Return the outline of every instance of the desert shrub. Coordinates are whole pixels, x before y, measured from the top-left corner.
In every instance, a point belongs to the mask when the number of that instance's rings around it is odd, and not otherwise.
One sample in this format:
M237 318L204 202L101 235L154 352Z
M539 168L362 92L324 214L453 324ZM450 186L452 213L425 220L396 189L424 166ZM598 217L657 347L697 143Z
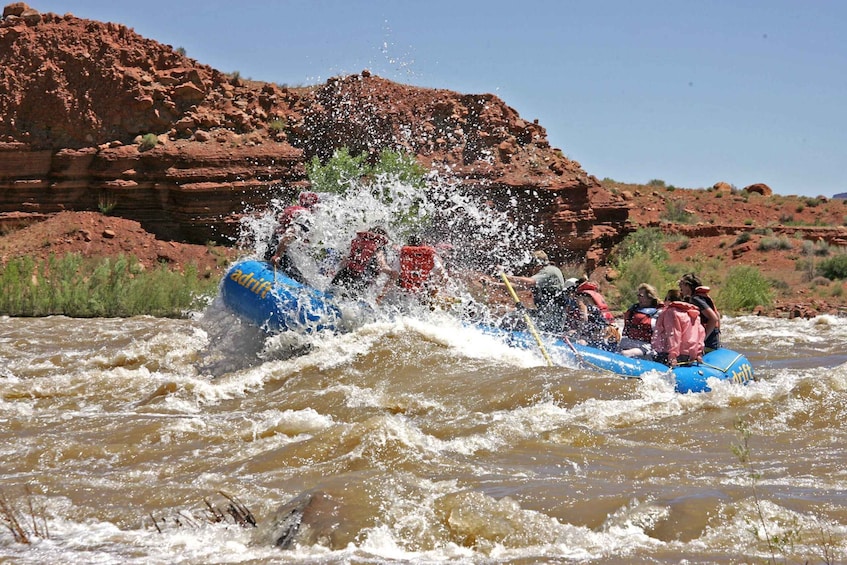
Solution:
M757 306L770 306L773 302L773 292L770 282L754 267L742 265L730 269L718 294L718 302L723 310L734 311L751 310Z
M139 146L139 151L146 151L155 148L159 142L158 137L152 133L148 133L142 136Z
M196 266L190 265L182 272L172 270L163 264L152 270L142 270L134 257L121 256L114 258L86 259L75 253L60 257L52 256L38 263L30 257L13 258L0 270L0 314L23 316L65 315L75 317L125 317L145 314L166 317L180 317L201 306L217 292L218 280L199 277Z
M827 257L830 253L830 247L828 243L822 240L818 240L814 245L814 255L818 256Z
M652 180L648 181L647 186L661 188L666 186L666 182L660 179L650 179Z
M741 232L737 237L733 245L737 245L745 243L749 241L750 241L751 237L752 237L750 232Z
M838 279L843 279L847 278L847 254L842 254L844 253L825 259L818 264L817 272L831 280Z
M792 249L792 245L789 239L782 237L764 237L759 241L758 248L761 251L784 250L788 250Z
M268 131L274 134L278 134L284 131L286 127L286 120L277 118L270 121L267 126Z
M667 199L665 209L661 215L661 219L674 223L690 223L693 219L693 214L686 210L686 203L681 200L677 200Z
M637 255L642 254L648 255L650 259L659 262L666 262L670 256L664 247L666 241L666 237L659 228L640 228L626 236L613 252L613 260L619 263L624 262Z
M114 209L117 205L117 198L114 194L108 193L101 193L98 199L98 210L105 215L109 215Z
M636 301L637 287L643 283L648 283L656 287L660 295L664 295L665 290L670 287L673 277L667 270L664 262L657 262L650 254L641 252L631 256L624 262L618 264L619 277L616 281L617 296L611 295L607 297L612 308L623 310Z
M814 198L810 197L805 199L805 202L808 207L816 207L820 205L823 201L819 198Z
M656 287L661 295L674 277L668 269L668 263L669 255L664 246L666 242L666 236L657 228L643 228L631 233L617 246L613 253L611 260L619 274L616 284L618 296L608 296L611 307L622 309L627 307L634 301L638 285L646 282Z

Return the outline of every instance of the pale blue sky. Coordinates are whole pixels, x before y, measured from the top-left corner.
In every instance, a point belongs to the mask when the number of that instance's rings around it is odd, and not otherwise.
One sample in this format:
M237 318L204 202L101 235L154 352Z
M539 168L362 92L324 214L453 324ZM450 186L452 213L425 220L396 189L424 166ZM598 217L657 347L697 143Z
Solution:
M239 71L243 77L291 85L307 85L366 69L397 82L473 94L494 93L528 120L539 119L552 145L580 163L587 173L624 182L645 183L654 178L685 188L708 187L721 180L742 188L757 181L767 183L776 193L831 196L847 190L847 2L832 0L569 1L353 0L205 1L29 0L34 9L124 24L144 36L186 50L190 57L224 72Z

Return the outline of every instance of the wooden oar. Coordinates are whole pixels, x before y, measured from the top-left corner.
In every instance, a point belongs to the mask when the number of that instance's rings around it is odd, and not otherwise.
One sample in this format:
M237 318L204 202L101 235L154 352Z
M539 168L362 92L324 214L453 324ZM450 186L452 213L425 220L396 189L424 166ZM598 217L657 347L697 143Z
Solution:
M542 354L546 361L548 366L553 366L552 361L548 354L541 338L531 318L524 308L523 304L509 281L505 273L500 273L501 278L510 294L515 302L518 309L523 312L526 325L536 341Z

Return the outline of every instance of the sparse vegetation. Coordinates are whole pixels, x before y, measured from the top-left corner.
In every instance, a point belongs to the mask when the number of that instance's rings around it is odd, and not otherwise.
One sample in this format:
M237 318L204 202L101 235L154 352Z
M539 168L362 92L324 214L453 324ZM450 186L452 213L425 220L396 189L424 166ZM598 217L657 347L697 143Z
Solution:
M745 231L745 232L740 233L737 237L733 245L737 245L745 243L749 241L751 241L750 240L752 236L750 232Z
M0 491L0 522L11 532L13 539L16 543L31 544L34 538L49 539L49 529L42 509L37 509L33 501L32 494L28 486L25 488L26 511L22 512L14 502L10 501L4 492Z
M793 247L789 239L784 237L764 237L759 241L758 248L760 251L789 250Z
M748 521L749 532L756 542L765 541L769 557L767 564L788 563L790 558L797 558L797 562L811 563L810 559L796 555L797 547L804 541L804 537L815 539L816 545L809 548L823 564L831 565L837 562L839 550L830 527L815 516L810 517L815 524L815 531L809 533L808 526L803 525L798 517L794 516L781 522L774 518L766 515L764 502L759 492L758 486L763 474L756 469L753 461L750 440L753 434L746 418L739 416L736 420L734 427L737 433L738 441L731 444L731 450L741 465L752 495L755 518Z
M744 265L732 267L729 271L717 295L721 308L728 311L750 311L759 306L768 307L772 305L774 297L770 282L763 276L759 270L751 266Z
M287 125L286 120L279 118L271 120L268 124L268 131L275 135L280 133L284 131Z
M104 192L99 195L98 201L98 207L99 211L105 215L109 215L114 209L117 205L117 198L113 193Z
M842 280L847 278L847 254L842 253L826 259L819 263L817 270L820 274L830 280L838 279Z
M151 133L147 133L142 136L139 146L139 151L146 151L155 148L159 142L158 138L155 134Z
M686 209L686 204L683 200L667 199L665 209L661 216L663 220L673 223L680 223L682 224L691 223L693 219L693 214Z
M217 292L218 280L200 278L195 266L189 265L184 272L173 271L163 264L151 270L145 270L135 258L123 256L115 258L85 259L79 254L68 254L60 258L51 255L47 260L39 263L29 256L10 259L0 272L0 314L15 316L41 316L62 314L73 317L126 317L144 314L165 317L184 317L189 311L198 309Z

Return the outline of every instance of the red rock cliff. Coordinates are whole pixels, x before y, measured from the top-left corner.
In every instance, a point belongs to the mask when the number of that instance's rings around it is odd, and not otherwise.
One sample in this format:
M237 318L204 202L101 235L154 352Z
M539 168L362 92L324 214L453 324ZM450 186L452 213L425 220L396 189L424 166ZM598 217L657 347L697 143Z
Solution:
M486 197L505 205L508 191L519 194L516 216L543 227L544 244L557 259L602 257L602 250L620 237L628 216L626 205L548 143L545 129L536 122L527 122L501 100L491 94L473 95L397 84L367 73L331 79L322 86L295 89L243 80L202 65L169 47L140 36L124 26L38 12L19 2L5 7L0 29L0 173L0 213L50 214L62 210L110 209L112 214L134 219L161 237L198 243L233 236L236 222L247 206L259 207L280 190L294 192L307 183L304 164L315 155L325 159L339 146L375 154L384 148L411 150L423 165L450 171L466 189L487 191Z

